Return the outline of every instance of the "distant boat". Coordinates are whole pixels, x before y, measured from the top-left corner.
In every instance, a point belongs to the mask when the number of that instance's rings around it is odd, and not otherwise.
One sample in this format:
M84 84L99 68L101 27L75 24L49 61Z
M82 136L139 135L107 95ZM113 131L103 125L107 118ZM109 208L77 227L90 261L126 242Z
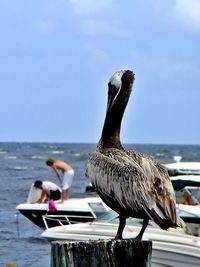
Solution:
M180 156L174 156L174 159L176 162L163 165L167 168L173 187L176 192L176 199L177 203L184 203L183 199L181 199L184 194L187 198L187 202L186 200L185 204L196 205L200 203L200 162L187 162L181 161L182 157Z
M181 161L182 157L180 156L174 156L174 160L175 162L167 164L165 164L165 166L167 169L170 176L185 175L200 175L200 162L188 162Z
M175 191L176 199L176 203L180 203L188 205L199 205L200 203L200 175L180 175L176 176L170 177L173 187Z

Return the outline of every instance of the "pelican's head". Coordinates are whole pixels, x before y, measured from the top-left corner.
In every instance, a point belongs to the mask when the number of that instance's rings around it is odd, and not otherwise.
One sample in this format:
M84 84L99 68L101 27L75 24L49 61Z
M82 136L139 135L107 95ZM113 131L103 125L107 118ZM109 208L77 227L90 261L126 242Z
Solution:
M111 77L108 84L108 102L107 109L109 109L114 103L117 98L118 95L123 87L125 87L125 89L130 89L131 92L131 90L132 84L134 80L134 74L132 71L128 70L119 70L121 71L116 71Z
M116 71L111 77L109 81L109 84L117 89L117 88L119 89L121 88L122 80L121 81L123 74L127 71L125 70L119 70L121 71Z

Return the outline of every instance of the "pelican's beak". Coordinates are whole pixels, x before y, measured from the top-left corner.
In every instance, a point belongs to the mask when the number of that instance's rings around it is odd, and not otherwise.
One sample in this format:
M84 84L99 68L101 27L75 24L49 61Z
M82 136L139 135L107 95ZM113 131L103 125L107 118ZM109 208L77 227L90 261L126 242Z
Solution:
M107 108L107 112L109 111L112 106L116 97L119 92L121 88L120 87L118 88L110 82L108 84L108 95Z

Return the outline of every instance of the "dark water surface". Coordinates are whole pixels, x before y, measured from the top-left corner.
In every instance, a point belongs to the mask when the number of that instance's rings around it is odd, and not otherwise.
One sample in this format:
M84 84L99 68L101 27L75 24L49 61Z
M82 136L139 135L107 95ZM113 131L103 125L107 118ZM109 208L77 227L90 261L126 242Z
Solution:
M46 180L50 180L58 184L58 180L50 168L45 165L45 162L48 157L65 160L71 164L75 170L75 177L70 194L71 197L86 197L85 188L89 181L85 177L85 166L88 155L88 153L94 149L96 145L88 144L77 144L33 143L0 143L0 181L1 185L0 202L0 267L4 267L7 263L11 262L15 263L18 267L23 267L27 266L34 267L50 267L50 253L51 245L45 240L40 237L41 231L38 227L34 225L22 216L16 217L16 206L21 203L25 202L31 185L36 179ZM173 156L178 155L182 156L182 161L200 161L200 146L188 145L127 145L126 148L144 152L149 154L162 163L166 163L173 162Z

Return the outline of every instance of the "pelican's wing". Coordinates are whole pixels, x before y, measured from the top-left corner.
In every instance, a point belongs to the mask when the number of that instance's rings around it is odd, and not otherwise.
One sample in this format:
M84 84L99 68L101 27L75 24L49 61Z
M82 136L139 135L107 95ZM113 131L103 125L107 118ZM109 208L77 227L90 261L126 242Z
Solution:
M138 162L145 173L146 176L151 179L154 191L154 195L156 196L155 202L151 209L147 206L143 206L146 211L151 218L159 225L163 228L166 227L166 228L170 227L183 226L181 219L177 216L176 209L176 202L174 190L166 168L163 165L159 164L155 161L149 156L145 154L141 153L137 153L133 151L128 151L128 153L134 160Z

